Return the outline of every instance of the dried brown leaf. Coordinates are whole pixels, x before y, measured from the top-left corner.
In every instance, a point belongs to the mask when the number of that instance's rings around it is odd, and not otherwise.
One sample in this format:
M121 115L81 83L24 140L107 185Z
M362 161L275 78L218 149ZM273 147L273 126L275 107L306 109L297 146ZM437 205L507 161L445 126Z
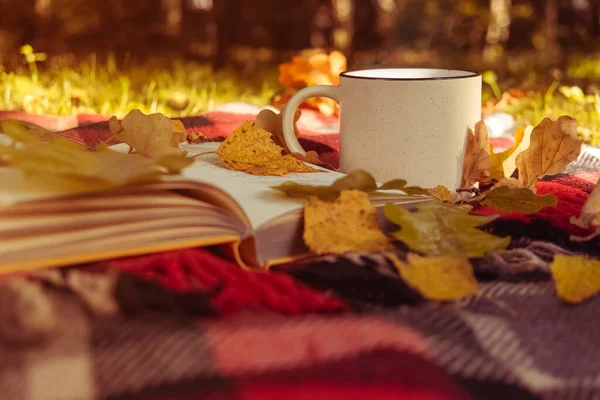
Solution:
M478 182L485 182L490 180L490 151L491 147L485 122L481 121L475 125L475 133L470 128L467 133L467 140L463 165L463 169L461 183L461 188L467 188Z
M529 188L534 186L538 179L546 175L553 175L563 172L566 166L577 158L581 150L582 141L578 138L576 120L568 116L562 116L556 121L546 118L537 126L534 129L531 135L531 144L528 149L518 155L516 159L516 164L519 171L519 180L523 187Z

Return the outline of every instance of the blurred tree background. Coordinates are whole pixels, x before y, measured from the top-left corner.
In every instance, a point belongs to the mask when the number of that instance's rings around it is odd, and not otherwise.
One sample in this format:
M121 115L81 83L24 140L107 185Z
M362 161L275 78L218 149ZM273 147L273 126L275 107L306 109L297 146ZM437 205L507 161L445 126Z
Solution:
M76 0L0 0L0 109L19 109L35 113L66 115L81 113L124 114L134 108L173 115L188 115L204 111L228 101L246 101L258 104L276 103L282 96L277 67L304 49L340 50L345 55L349 69L381 66L458 68L484 72L484 112L508 111L522 124L535 123L545 116L573 115L581 122L582 136L600 138L600 0Z
M217 66L243 61L252 56L264 62L279 62L298 50L310 47L342 49L348 57L350 66L361 64L441 64L471 63L475 68L493 64L501 69L519 67L508 63L513 53L525 56L531 53L540 67L565 67L569 56L598 50L600 43L600 1L594 0L307 0L299 1L263 0L0 0L0 56L6 64L22 44L31 44L36 49L51 54L126 53L137 58L160 56L194 57L213 61Z

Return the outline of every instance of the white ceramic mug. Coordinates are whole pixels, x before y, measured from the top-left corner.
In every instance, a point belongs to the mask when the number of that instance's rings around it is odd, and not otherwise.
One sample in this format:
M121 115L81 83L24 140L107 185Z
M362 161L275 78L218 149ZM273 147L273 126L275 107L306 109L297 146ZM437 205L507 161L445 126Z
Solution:
M313 86L302 89L290 99L283 112L283 131L286 142L291 151L305 154L296 137L293 126L294 114L303 101L315 97L328 97L340 104L340 171L346 173L356 169L362 169L371 173L380 182L398 178L407 180L408 184L429 188L442 185L454 190L460 185L467 130L481 120L481 101L482 79L480 74L466 71L433 69L370 69L341 73L339 86Z

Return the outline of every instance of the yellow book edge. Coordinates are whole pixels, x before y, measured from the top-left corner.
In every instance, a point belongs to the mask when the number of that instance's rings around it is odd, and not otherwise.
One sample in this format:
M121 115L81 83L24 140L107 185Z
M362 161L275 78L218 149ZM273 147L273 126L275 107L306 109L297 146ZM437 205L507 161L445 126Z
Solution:
M91 253L72 256L57 257L50 259L42 259L18 263L0 265L0 275L16 273L31 272L44 269L61 268L128 257L153 254L162 252L194 248L202 248L214 246L226 246L224 249L227 257L234 261L241 267L247 270L267 271L270 267L303 259L310 257L310 254L305 254L287 257L275 260L268 260L263 264L259 263L256 255L255 238L252 237L242 240L236 235L219 237L185 240L156 245L143 246L127 249Z

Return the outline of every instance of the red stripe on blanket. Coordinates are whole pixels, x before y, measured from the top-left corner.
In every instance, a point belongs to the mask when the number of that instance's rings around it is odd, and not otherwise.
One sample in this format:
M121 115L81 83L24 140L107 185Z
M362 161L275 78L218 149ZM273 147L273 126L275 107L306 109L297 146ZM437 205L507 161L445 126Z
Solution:
M179 291L210 290L222 284L222 289L213 297L213 305L222 315L229 315L250 309L266 309L286 315L297 315L318 312L338 312L346 309L345 303L336 297L324 294L310 288L296 281L290 276L280 273L267 273L246 271L204 249L189 249L113 260L107 263L108 267L116 268L134 273L144 278L159 281L168 288Z

